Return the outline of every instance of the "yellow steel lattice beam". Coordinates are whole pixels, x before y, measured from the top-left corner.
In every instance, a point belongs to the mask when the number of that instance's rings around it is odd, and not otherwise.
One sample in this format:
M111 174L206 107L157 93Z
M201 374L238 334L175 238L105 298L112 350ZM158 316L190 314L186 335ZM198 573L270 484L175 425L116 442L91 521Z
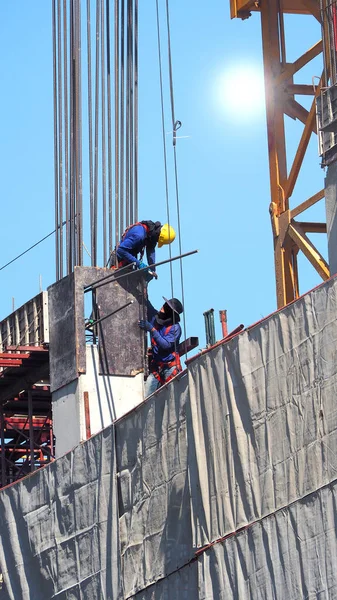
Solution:
M290 208L290 200L300 173L312 133L317 132L316 119L316 98L325 82L323 76L318 86L314 87L312 83L293 84L293 76L323 51L323 45L321 40L305 52L292 63L286 61L286 41L284 33L283 14L287 13L312 15L315 19L320 20L320 9L319 0L230 0L231 17L247 18L251 11L259 11L261 15L263 54L266 93L266 107L271 200L269 208L274 239L274 251L277 303L279 308L297 298L299 294L298 267L297 257L300 250L324 280L329 276L329 268L324 259L307 236L306 232L326 233L326 223L297 223L294 218L324 197L324 189L314 194L296 207ZM302 122L304 126L294 159L288 172L284 118L285 114ZM313 95L313 101L309 112L294 95ZM305 35L306 30L304 25L301 33Z

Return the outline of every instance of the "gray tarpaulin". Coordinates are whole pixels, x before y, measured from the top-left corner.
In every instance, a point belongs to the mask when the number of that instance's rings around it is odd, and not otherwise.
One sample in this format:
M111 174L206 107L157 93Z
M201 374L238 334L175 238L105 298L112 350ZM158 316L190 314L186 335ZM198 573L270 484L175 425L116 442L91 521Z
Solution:
M165 576L184 564L193 556L190 511L190 500L187 465L186 422L186 403L188 396L187 377L183 376L166 387L116 424L117 460L120 489L119 504L121 552L123 569L124 597L126 598L160 578Z
M337 546L336 529L337 483L333 483L258 522L252 524L240 532L214 544L199 555L197 561L187 565L167 578L133 596L134 600L296 600L337 600L337 571L336 566Z
M336 279L334 279L229 342L216 348L197 359L189 365L189 388L191 408L191 426L189 430L189 461L193 515L194 545L201 546L264 516L317 489L337 477L337 322Z
M220 543L215 544L198 559L199 585L199 600L226 600L230 599L251 600L337 600L337 571L336 566L337 548L336 529L337 483L334 483L281 510Z
M22 481L0 492L0 568L4 581L0 596L5 600L45 600L50 599L75 600L89 598L100 600L113 600L118 598L119 576L118 530L115 457L114 427L112 426L92 438L55 462Z
M140 600L200 600L223 599L262 600L337 599L336 563L337 549L337 409L337 279L333 279L231 340L195 358L188 366L188 374L173 381L118 422L37 473L0 492L0 570L5 581L0 592L0 600L111 600L133 598ZM215 542L212 546L196 557L197 549Z
M163 579L141 591L134 596L132 596L132 600L198 600L199 596L198 581L198 566L196 562L193 562L175 572Z

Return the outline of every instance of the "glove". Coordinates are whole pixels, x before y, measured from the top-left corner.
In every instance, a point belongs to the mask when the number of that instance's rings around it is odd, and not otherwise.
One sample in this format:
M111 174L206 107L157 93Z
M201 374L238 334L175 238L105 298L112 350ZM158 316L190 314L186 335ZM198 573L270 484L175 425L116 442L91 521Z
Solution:
M148 270L143 272L144 274L145 281L148 283L152 280L154 276L152 272Z
M139 262L139 264L138 268L141 269L148 267L148 266L147 264L143 262Z
M144 320L140 320L139 323L138 322L140 328L146 331L150 332L152 328L153 327L149 321Z

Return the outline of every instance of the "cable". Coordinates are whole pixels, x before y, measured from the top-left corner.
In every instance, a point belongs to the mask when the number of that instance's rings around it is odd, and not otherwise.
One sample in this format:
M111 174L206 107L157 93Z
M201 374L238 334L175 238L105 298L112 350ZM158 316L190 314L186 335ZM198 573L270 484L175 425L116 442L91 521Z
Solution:
M160 33L159 13L158 0L156 0L157 29L158 47L159 72L160 76L160 86L161 106L162 128L163 145L164 161L165 185L166 191L166 204L168 223L170 225L169 197L168 181L167 160L166 144L165 127L164 107L163 90L162 63ZM171 294L174 298L173 275L172 264L170 261ZM169 244L169 256L171 260L171 247Z
M27 253L35 247L37 246L51 236L56 232L56 228L54 230L45 236L37 242L23 252L7 263L1 267L0 266L0 271L4 269L11 264ZM64 226L65 222L64 223L63 221L62 226Z
M169 0L166 0L167 33L168 45L169 74L170 84L170 92L171 108L173 132L173 141L174 163L175 180L176 202L177 211L178 229L179 252L180 256L182 253L181 236L180 213L179 191L177 162L176 143L176 130L181 127L181 122L175 120L174 99L173 71L172 66L171 39L170 28L169 5ZM181 282L182 302L185 309L184 285L183 270L182 260L180 260L180 274ZM184 336L186 340L186 327L185 310L184 313L183 318ZM185 353L186 357L187 353Z
M58 107L57 84L57 33L56 29L57 25L56 10L56 0L53 0L52 13L52 26L53 48L53 91L54 113L54 168L55 190L55 228L54 233L58 227L59 205L59 197L58 158ZM59 238L56 234L55 243L56 273L56 280L59 280Z

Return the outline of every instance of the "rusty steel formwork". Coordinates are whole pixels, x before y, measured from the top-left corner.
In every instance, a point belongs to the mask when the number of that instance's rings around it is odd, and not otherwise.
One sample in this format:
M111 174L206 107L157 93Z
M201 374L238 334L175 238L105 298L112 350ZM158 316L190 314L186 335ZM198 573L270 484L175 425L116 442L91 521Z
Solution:
M48 309L48 292L42 292L33 298L0 322L0 352L2 352L9 346L41 346L49 342Z

